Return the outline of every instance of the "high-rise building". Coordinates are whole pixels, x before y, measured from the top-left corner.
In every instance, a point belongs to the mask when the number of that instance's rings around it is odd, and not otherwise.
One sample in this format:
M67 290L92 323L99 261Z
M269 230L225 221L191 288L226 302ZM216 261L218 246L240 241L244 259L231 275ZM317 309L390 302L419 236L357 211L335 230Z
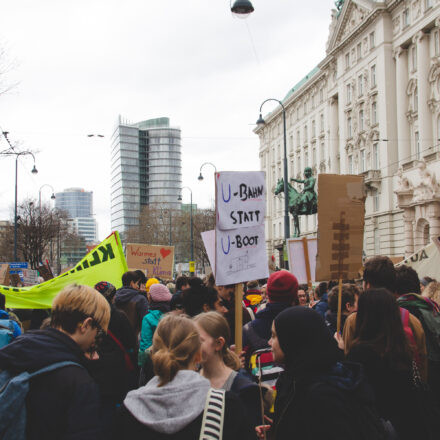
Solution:
M72 231L85 238L86 242L89 243L96 242L97 238L97 224L95 219L93 216L93 191L86 191L81 188L68 188L62 192L56 193L55 206L58 209L64 211L68 214L70 224Z
M124 122L120 116L112 138L111 155L111 220L112 230L117 230L123 234L128 228L138 225L142 207L153 204L159 204L167 209L180 209L180 203L178 199L181 193L182 180L181 167L181 130L176 127L171 127L169 117L157 118L135 123Z

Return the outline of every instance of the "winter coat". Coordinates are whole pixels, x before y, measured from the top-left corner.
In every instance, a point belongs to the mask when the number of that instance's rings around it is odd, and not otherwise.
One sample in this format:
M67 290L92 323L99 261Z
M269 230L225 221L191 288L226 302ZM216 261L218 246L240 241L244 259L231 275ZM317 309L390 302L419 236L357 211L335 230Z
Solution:
M99 395L98 388L86 369L78 366L67 366L32 379L26 401L27 417L27 440L89 440L96 440L100 437L99 420ZM0 350L0 369L4 369L18 374L24 371L32 372L57 362L70 361L86 366L87 362L80 347L67 335L53 328L29 332L19 337L10 344Z
M132 288L123 286L123 287L117 290L115 295L114 302L115 306L126 314L136 334L139 334L141 327L142 320L148 310L148 302L146 296L142 292Z
M130 358L131 364L135 367L137 363L137 344L136 337L128 319L125 314L112 305L108 333L103 336L99 343L98 348L99 359L94 361L89 361L89 370L92 376L98 384L102 401L106 405L116 407L116 405L122 402L129 390L134 389L137 384L137 379L136 372L128 368L125 357L125 353L117 343L110 335L111 334L121 343Z
M224 316L228 323L230 329L231 335L231 339L230 344L235 343L235 303L233 297L231 301L222 300L225 306L228 311ZM242 321L243 325L251 321L251 317L248 310L242 305Z
M321 314L322 317L325 318L325 313L327 312L328 308L328 293L324 293L319 301L313 307L314 310Z
M332 336L337 330L337 313L329 310L325 313L325 318L326 324ZM346 320L348 315L346 315L342 313L341 316L341 331L343 330L344 326Z
M359 362L363 365L365 374L367 379L374 391L378 413L385 421L390 421L396 431L400 435L400 440L412 440L418 438L427 438L424 434L424 428L421 422L424 419L416 414L420 409L410 402L415 402L414 393L412 387L412 376L411 365L405 370L397 370L389 365L370 347L363 345L355 345L348 353L347 358L351 361Z
M4 310L1 310L0 308L0 320L8 320L12 321L13 329L14 329L13 332L12 337L15 338L21 335L21 329L17 322L10 317L8 313Z
M255 319L247 324L243 328L243 346L246 352L250 354L256 350L268 347L268 342L271 336L271 329L273 321L278 314L291 306L291 304L274 302L269 302L263 310L257 312Z
M210 388L210 382L192 370L180 370L172 381L162 387L158 387L158 378L154 377L147 385L129 393L118 415L116 423L114 440L125 438L132 440L144 439L153 440L194 440L199 438L207 394ZM225 399L225 410L223 430L223 440L246 440L255 439L255 433L247 421L242 405L234 394L227 392Z

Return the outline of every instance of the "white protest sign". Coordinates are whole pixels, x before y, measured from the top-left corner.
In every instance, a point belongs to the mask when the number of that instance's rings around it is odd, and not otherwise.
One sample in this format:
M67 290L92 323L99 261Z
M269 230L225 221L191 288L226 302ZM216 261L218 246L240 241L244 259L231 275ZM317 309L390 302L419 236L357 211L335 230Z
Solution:
M221 230L226 230L260 225L264 224L266 192L265 185L265 172L222 172L216 174L216 198L217 220L217 227Z
M264 172L222 172L216 174L216 209L217 219L215 235L215 275L217 285L228 285L268 277L268 271L264 224L266 191L265 184Z
M310 281L315 282L316 257L317 251L317 239L315 238L304 240L301 238L297 239L289 239L287 244L289 267L290 272L298 279L299 283L308 283L307 269L306 264L306 254L304 248L304 243L307 243L307 253L310 272Z
M211 267L215 277L215 252L216 254L215 247L215 230L211 230L209 231L201 232L202 241L203 241L208 258Z

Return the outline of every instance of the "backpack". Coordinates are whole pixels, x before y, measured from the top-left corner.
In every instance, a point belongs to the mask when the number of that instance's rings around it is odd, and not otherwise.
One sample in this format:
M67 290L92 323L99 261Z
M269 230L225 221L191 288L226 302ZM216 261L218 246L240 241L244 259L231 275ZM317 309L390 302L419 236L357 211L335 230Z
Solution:
M1 371L0 376L0 438L3 440L26 440L26 399L29 389L29 383L31 379L39 375L67 366L73 365L83 368L81 365L70 361L64 361L49 365L41 369L31 373L25 371L17 375L13 375L7 370Z
M1 348L7 345L11 342L13 338L14 328L13 321L9 319L1 319L0 322L0 348Z

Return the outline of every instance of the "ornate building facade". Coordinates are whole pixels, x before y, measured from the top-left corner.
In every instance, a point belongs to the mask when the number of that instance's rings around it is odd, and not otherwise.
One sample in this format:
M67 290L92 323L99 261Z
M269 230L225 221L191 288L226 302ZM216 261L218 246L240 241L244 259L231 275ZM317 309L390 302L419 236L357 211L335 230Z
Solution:
M288 171L289 178L301 176L305 166L311 166L313 173L360 174L364 176L366 196L364 255L408 256L440 233L440 189L437 179L440 171L440 0L387 1L380 3L369 0L346 0L338 3L339 10L333 10L325 57L311 72L289 91L283 101L286 110ZM282 111L280 106L265 118L265 126L254 129L260 139L260 166L266 173L268 191L266 229L268 251L280 259L283 240L283 197L274 197L272 191L283 174L283 129ZM303 234L316 234L316 215L301 218L301 230Z

